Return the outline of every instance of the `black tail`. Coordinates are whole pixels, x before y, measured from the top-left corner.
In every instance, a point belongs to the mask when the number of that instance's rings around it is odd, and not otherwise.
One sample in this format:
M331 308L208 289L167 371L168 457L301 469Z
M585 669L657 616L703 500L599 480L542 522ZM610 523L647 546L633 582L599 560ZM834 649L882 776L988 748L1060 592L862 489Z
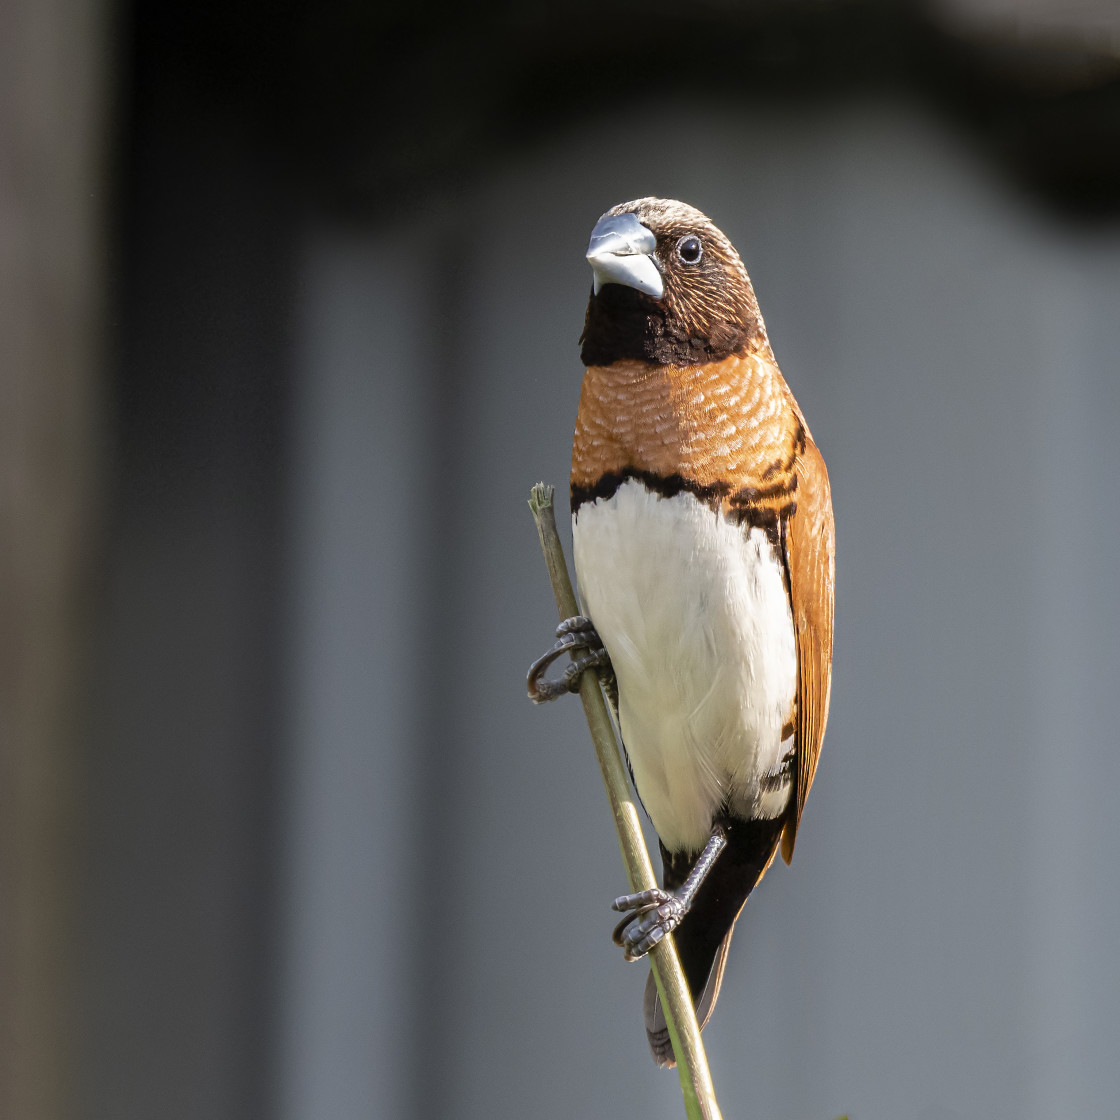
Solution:
M718 996L734 925L749 894L773 861L782 828L782 819L745 821L729 818L723 821L729 841L701 886L690 910L673 934L701 1029L707 1023ZM647 1036L654 1061L663 1068L676 1065L652 971L647 980L643 1008ZM681 886L695 861L695 854L668 852L662 844L663 886L670 890Z

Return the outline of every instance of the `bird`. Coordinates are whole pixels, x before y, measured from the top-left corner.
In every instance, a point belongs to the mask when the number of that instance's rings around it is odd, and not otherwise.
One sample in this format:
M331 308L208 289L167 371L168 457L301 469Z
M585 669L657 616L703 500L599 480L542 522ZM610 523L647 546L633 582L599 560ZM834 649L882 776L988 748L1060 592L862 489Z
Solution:
M804 417L777 364L749 275L731 242L702 211L679 201L648 196L607 209L592 231L586 256L594 275L580 345L584 372L573 441L570 488L574 558L582 615L561 622L557 644L530 670L530 695L540 702L578 689L580 674L593 667L605 676L632 782L658 837L663 871L661 888L620 896L612 906L624 915L613 936L629 961L639 959L672 932L701 1027L707 1024L718 996L736 919L779 850L789 863L819 758L830 705L835 573L835 531L828 472ZM642 1008L651 1055L660 1067L675 1064L660 998L650 973ZM561 679L544 679L544 668L564 651L574 655Z

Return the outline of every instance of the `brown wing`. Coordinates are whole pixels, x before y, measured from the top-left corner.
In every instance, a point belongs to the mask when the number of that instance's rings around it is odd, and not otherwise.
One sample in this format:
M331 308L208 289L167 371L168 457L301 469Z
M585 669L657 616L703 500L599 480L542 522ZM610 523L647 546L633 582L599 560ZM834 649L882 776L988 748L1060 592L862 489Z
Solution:
M789 520L786 537L792 609L798 654L798 681L795 727L796 773L789 818L782 839L782 855L787 863L791 860L804 804L816 770L829 709L833 635L834 590L834 524L828 476L824 461L806 429L806 442L794 465L797 476L796 508Z

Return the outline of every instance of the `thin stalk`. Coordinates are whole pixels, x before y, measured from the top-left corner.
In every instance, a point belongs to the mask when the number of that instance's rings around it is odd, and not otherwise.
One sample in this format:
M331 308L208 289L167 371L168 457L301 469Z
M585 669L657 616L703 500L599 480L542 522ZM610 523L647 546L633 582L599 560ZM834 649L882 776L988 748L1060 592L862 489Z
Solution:
M671 934L662 939L649 954L651 966L660 996L681 1082L686 1116L691 1120L722 1120L692 1002ZM657 885L611 721L597 673L585 672L581 679L580 694L618 834L619 843L631 892L639 892ZM532 488L529 504L535 520L561 620L579 613L556 524L553 503L554 487L540 483Z

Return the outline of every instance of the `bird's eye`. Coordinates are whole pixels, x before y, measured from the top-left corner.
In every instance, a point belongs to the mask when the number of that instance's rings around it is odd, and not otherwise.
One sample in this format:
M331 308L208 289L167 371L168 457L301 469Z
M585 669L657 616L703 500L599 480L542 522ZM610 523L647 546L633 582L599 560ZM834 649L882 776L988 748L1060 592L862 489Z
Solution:
M679 258L684 264L696 264L702 256L702 246L699 238L693 235L686 235L679 239L676 247L676 251Z

